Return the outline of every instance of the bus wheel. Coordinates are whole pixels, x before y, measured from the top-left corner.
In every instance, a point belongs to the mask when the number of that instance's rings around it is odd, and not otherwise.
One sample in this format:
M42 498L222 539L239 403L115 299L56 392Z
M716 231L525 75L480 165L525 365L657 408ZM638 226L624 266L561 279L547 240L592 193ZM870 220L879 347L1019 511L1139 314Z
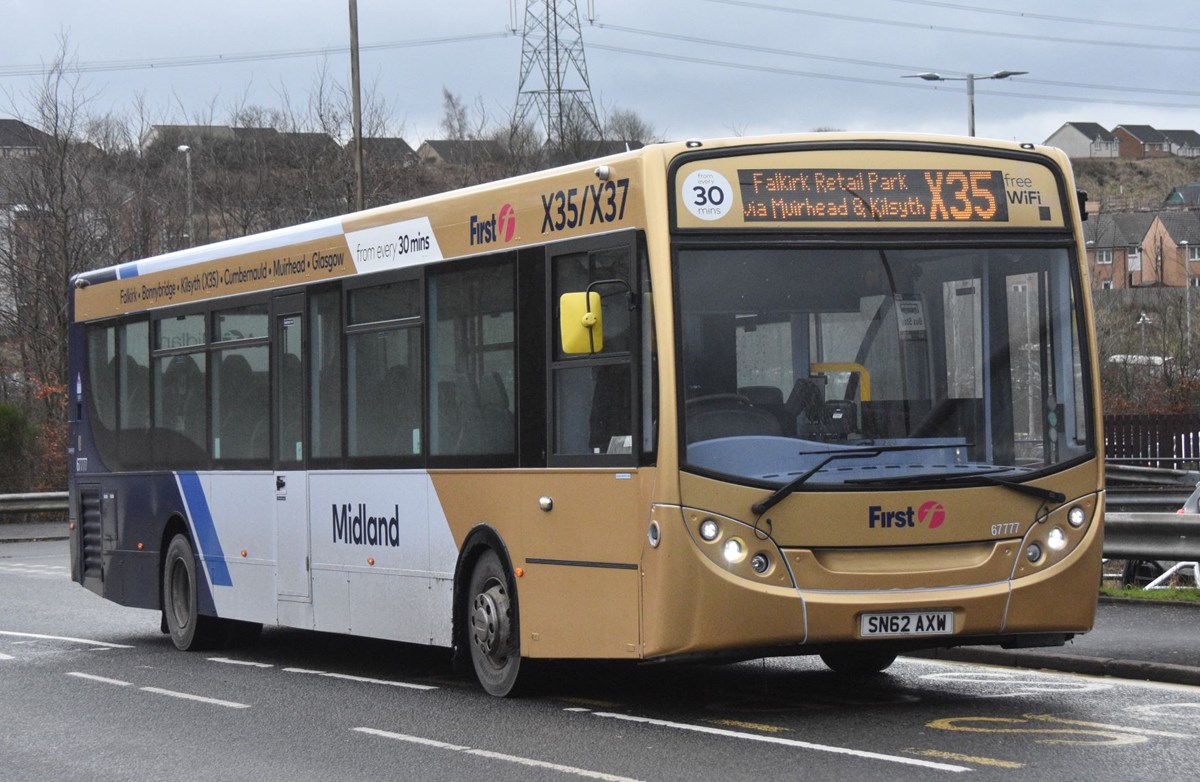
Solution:
M469 600L467 633L472 663L479 682L489 694L501 697L514 694L521 665L517 611L511 599L507 574L496 553L490 549L477 560L471 574L467 596Z
M834 653L824 653L820 655L822 660L830 669L839 674L859 676L879 673L891 666L897 657L895 653L882 650L874 650L860 649L858 650L845 650Z
M215 618L199 615L197 604L196 562L191 544L184 535L176 535L169 544L164 562L162 587L163 607L167 628L173 642L178 649L187 651L204 649L214 645L220 621Z

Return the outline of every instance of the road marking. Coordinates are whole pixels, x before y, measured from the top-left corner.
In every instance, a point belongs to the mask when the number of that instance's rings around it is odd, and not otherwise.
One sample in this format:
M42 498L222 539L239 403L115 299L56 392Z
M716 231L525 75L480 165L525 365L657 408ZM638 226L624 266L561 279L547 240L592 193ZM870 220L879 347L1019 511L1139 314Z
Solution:
M905 750L913 754L944 759L1002 768L1015 769L1023 768L1025 764L1017 762L977 756L973 756L931 749L920 750L916 749Z
M1027 714L1023 717L1028 719L1061 724L1116 731L1141 735L1185 739L1196 738L1193 735L1123 726L1074 720L1056 717L1052 715L1043 715Z
M1164 704L1153 704L1131 707L1127 707L1127 710L1141 717L1158 720L1165 718L1181 718L1187 721L1193 721L1200 720L1200 703L1166 703Z
M587 707L613 708L619 706L620 703L601 700L575 697L565 697L560 699L564 702L576 704Z
M1050 715L1034 715L1026 714L1019 718L981 717L963 717L935 720L927 723L927 727L948 731L982 733L1043 735L1049 738L1036 738L1035 742L1041 744L1059 744L1105 746L1119 746L1143 743L1151 736L1186 739L1194 737L1190 735L1056 718ZM1059 724L1072 727L1062 728L1029 727L1032 721Z
M249 704L244 704L154 687L139 687L140 690L145 692L231 708L243 709L250 708ZM79 672L68 672L67 675L87 680L119 686L133 686L130 682Z
M951 772L965 772L974 770L968 767L935 762L829 745L825 745L774 736L745 733L720 728L605 712L593 712L597 717L657 726L731 738L768 743L791 747L851 756Z
M214 662L226 664L236 665L260 668L274 668L273 664L250 661L245 661L219 657L211 657L207 660Z
M608 782L638 782L632 778L539 760L458 745L425 738L364 727L358 727L351 729L357 732L395 740L497 760L566 773L591 779L604 780Z
M131 686L130 682L100 676L81 672L68 672L66 675L83 679L120 686Z
M205 703L230 708L243 709L250 708L249 704L245 704L217 699L186 693L153 687L141 687L140 690L151 693L182 699Z
M426 691L439 689L435 686L390 680L384 680L353 675L298 668L283 668L283 672L311 675L363 683L367 683Z
M779 726L731 719L713 719L704 721L714 724L722 725L726 727L748 729L767 733L790 732L791 729Z
M1055 681L1026 674L997 671L953 671L949 672L922 675L921 679L942 682L994 685L998 687L1016 690L1011 692L981 694L977 697L997 698L1020 697L1029 693L1094 692L1111 689L1113 684L1094 680L1088 681Z
M2 653L0 653L0 661L7 660L12 660L16 658L12 656Z
M10 636L62 641L85 644L102 647L111 648L135 648L131 645L119 644L93 640L79 638L11 631L0 631L0 636Z

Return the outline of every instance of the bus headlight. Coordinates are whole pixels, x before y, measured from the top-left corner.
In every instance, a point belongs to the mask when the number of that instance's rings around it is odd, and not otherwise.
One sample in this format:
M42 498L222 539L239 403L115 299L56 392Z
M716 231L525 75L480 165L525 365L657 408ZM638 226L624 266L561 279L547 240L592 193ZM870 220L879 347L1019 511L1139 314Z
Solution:
M1029 562L1036 563L1042 558L1042 547L1037 543L1031 543L1026 550L1026 556Z
M1086 514L1082 507L1076 506L1071 508L1068 514L1068 521L1070 525L1075 528L1081 528L1086 521Z
M713 519L709 518L704 520L700 525L699 530L701 538L708 542L712 542L718 537L720 530L718 523Z
M759 575L765 574L770 569L770 559L768 555L760 552L753 556L750 563L752 570Z
M726 541L723 547L723 554L726 561L731 564L739 562L745 557L746 549L744 542L740 538L732 537Z
M1065 532L1059 527L1055 527L1047 534L1047 546L1053 551L1061 551L1067 544L1067 537Z

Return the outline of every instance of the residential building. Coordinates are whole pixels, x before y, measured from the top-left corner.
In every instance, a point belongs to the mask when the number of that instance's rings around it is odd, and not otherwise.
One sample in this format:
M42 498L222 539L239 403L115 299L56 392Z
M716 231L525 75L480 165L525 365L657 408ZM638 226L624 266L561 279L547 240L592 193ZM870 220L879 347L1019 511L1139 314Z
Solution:
M14 119L0 119L0 157L23 157L33 155L40 149L48 147L53 141L52 137L20 120Z
M1166 157L1171 155L1170 145L1166 136L1160 131L1148 125L1119 125L1114 129L1113 134L1117 139L1120 147L1120 158L1137 159Z
M1103 212L1091 215L1083 225L1087 251L1087 258L1092 287L1098 289L1139 287L1154 284L1154 279L1147 276L1143 264L1146 236L1156 214L1151 212L1122 213Z
M1143 243L1152 258L1157 276L1161 276L1161 283L1170 286L1181 286L1186 283L1195 286L1200 285L1200 213L1193 211L1172 211L1156 212Z
M1048 137L1044 144L1062 149L1070 158L1115 158L1119 156L1119 145L1115 136L1099 124L1090 122L1068 122Z
M408 164L417 161L417 154L404 139L397 137L383 137L371 138L362 138L364 159L370 161ZM347 144L347 149L352 151L353 145L352 141Z
M1195 158L1200 156L1200 133L1194 130L1164 130L1160 132L1167 138L1171 154L1180 157Z
M499 143L491 140L453 139L451 140L427 140L421 144L416 153L423 163L469 166L484 162L493 162L503 159L503 150Z

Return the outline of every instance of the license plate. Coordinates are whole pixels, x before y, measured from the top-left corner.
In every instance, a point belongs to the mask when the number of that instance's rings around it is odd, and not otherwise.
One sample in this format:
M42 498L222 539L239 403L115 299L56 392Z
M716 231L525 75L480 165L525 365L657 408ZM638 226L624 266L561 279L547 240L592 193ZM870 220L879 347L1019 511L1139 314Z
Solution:
M872 613L860 615L860 636L865 637L941 635L954 633L953 611L935 611L933 612L887 613Z

